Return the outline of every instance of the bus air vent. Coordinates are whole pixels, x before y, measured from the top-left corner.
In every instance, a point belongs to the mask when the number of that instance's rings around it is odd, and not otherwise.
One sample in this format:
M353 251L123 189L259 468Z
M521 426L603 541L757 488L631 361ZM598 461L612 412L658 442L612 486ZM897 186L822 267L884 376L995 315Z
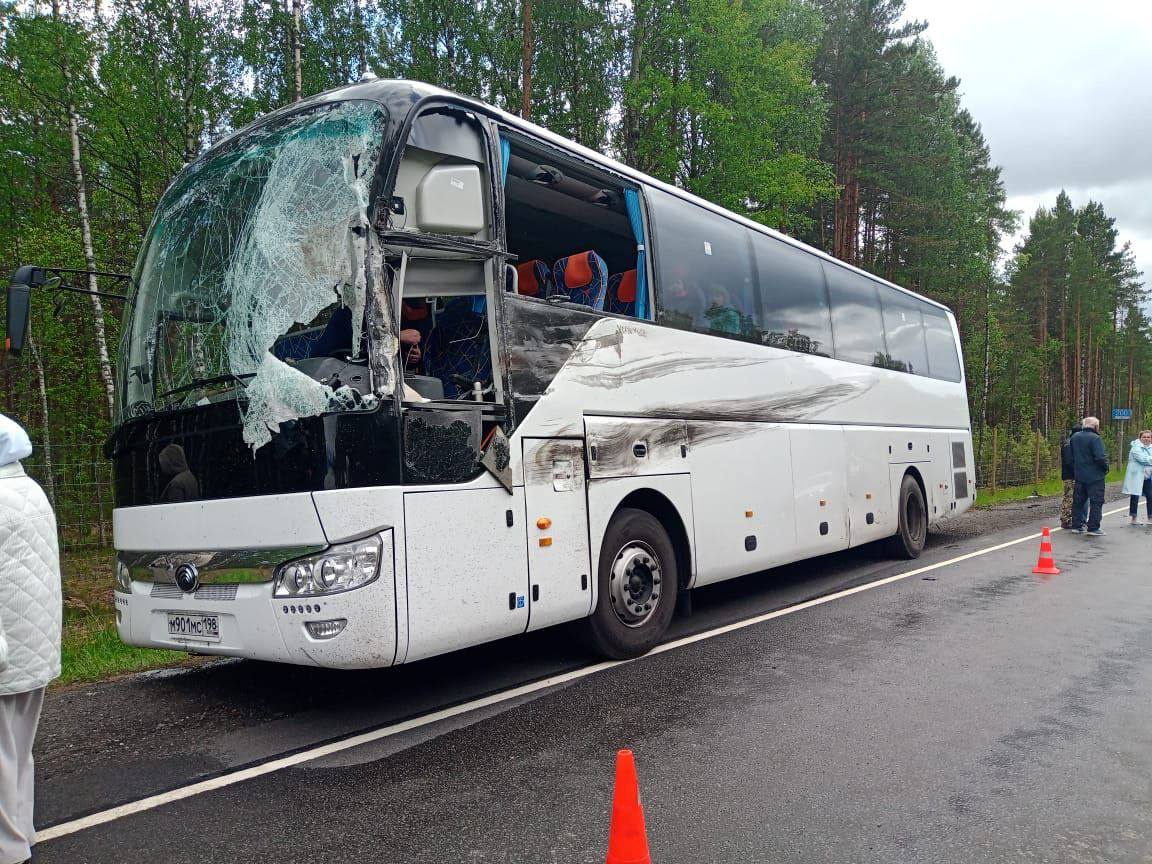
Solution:
M957 469L966 467L964 442L952 442L952 456L953 468Z

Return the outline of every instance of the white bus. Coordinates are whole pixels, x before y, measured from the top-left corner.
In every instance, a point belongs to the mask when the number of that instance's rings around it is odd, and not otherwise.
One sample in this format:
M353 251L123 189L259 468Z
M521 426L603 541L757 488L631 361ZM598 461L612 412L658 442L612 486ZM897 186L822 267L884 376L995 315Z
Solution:
M964 510L974 501L970 424L956 323L945 308L489 106L417 82L372 80L296 103L231 136L186 168L166 192L140 252L120 350L119 424L107 448L115 466L116 608L120 638L134 645L342 668L394 665L561 623L579 621L593 646L609 658L635 657L659 643L682 591L874 541L888 541L901 556L918 556L930 524Z

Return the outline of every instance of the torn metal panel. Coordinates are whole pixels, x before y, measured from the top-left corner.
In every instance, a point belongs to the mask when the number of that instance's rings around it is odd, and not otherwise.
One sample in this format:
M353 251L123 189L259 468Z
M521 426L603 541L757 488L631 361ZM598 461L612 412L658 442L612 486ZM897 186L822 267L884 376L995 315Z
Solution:
M508 356L507 372L517 423L521 422L535 403L548 389L556 375L574 353L592 326L602 318L594 313L525 298L505 298L504 309L506 317Z
M282 342L292 332L294 352L315 344L324 353L336 346L356 355L362 351L361 330L368 304L369 198L379 159L386 115L372 102L328 104L249 131L199 162L177 179L161 204L138 268L138 289L127 341L125 406L141 405L157 410L189 407L221 390L243 386L247 399L240 401L244 440L255 450L267 443L283 421L370 405L292 368ZM390 393L395 381L384 379L378 393Z
M482 455L481 462L486 469L500 482L510 494L513 490L513 483L514 479L511 467L511 445L501 428L497 426L492 428L489 442Z
M390 273L384 262L383 249L374 230L369 235L369 251L367 315L369 363L373 380L373 391L378 397L394 393L398 374L398 329L395 322Z

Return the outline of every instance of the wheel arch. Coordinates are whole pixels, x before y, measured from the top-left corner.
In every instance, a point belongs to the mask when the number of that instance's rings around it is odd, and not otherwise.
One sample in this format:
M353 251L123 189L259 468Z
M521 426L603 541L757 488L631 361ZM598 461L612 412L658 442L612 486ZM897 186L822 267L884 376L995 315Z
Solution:
M901 477L901 484L903 481L903 477L912 476L917 483L919 487L924 500L926 509L925 514L930 524L931 520L929 510L931 503L923 477L918 467L914 465L910 465ZM899 485L895 491L895 500L899 503Z
M619 502L612 514L613 519L621 509L638 509L649 513L658 519L667 532L675 550L678 575L678 588L682 590L689 586L693 577L692 545L683 519L678 509L668 497L656 489L645 487L630 492Z

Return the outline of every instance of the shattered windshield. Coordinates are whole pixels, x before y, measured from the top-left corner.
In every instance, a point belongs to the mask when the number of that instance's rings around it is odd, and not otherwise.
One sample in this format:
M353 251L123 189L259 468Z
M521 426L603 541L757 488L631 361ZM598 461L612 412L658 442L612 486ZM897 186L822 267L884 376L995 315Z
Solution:
M340 356L353 364L365 354L361 336L367 298L366 271L369 255L368 197L379 158L385 118L379 104L347 101L325 106L252 131L181 175L165 195L138 262L136 296L121 353L120 420L240 396L244 440L254 448L262 446L283 421L372 404L374 394L355 390L318 372L317 358ZM393 382L377 382L376 393L389 393Z

